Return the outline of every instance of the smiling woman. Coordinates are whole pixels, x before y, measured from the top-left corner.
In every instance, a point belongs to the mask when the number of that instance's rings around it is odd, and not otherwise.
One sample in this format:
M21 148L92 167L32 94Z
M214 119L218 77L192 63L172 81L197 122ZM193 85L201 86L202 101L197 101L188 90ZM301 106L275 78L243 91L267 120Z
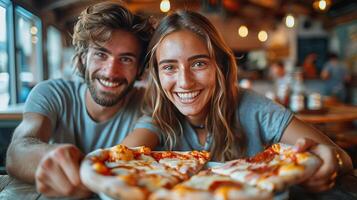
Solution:
M238 88L237 83L237 67L234 55L213 25L203 16L197 13L189 11L177 11L162 19L157 28L149 45L150 52L149 69L151 76L148 84L153 86L149 87L146 94L147 100L146 115L141 118L136 125L135 130L122 142L126 145L131 146L145 145L152 148L184 151L197 150L206 150L210 152L213 161L225 161L255 155L263 150L265 146L280 142L295 145L294 149L299 152L310 150L324 161L322 165L306 183L307 187L314 191L323 191L329 189L335 184L336 172L347 172L352 168L349 156L321 133L295 118L292 112L270 100L251 91ZM342 162L335 158L338 154ZM202 128L196 127L203 124Z

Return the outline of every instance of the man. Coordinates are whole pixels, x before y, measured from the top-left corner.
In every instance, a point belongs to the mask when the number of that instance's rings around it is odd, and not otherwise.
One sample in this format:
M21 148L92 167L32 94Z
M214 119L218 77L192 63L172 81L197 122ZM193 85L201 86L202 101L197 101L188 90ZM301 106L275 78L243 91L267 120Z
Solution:
M153 31L152 27L148 21L134 15L120 4L116 3L105 2L90 6L80 14L79 19L74 29L73 41L76 51L74 63L78 72L84 78L85 83L78 81L51 80L38 84L32 91L26 103L22 122L16 129L7 153L7 161L6 166L9 174L26 182L35 183L38 191L50 197L62 196L87 197L90 193L81 182L79 174L79 166L84 154L98 148L109 147L119 143L132 129L135 121L140 115L141 96L142 92L133 86L135 81L143 72L146 47Z
M321 73L321 78L326 81L325 82L325 94L329 96L334 96L340 100L341 102L345 102L347 97L347 90L345 84L349 82L351 80L351 76L349 75L347 67L341 62L340 62L338 57L337 54L332 53L329 55L329 59L327 63L325 64Z

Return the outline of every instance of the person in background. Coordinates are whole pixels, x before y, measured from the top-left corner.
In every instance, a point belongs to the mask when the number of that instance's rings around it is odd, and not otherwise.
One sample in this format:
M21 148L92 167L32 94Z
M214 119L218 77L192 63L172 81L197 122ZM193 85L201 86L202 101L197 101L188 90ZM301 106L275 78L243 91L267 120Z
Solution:
M279 61L277 62L273 62L270 67L269 70L269 74L274 82L275 82L275 85L282 85L287 84L286 81L286 72L285 67L283 63L284 62Z
M303 68L304 78L307 79L314 79L318 78L317 68L316 64L317 58L317 54L315 53L309 53L305 58L303 64Z
M327 63L325 64L321 73L321 78L326 81L325 82L325 89L326 95L331 96L337 97L340 101L344 102L346 101L347 93L345 85L346 82L350 81L351 77L348 72L346 66L341 62L339 60L337 55L333 53L329 54L329 59Z
M122 143L130 147L144 145L154 149L177 150L181 151L192 150L206 150L210 152L213 161L226 161L247 156L252 156L263 150L268 145L279 142L295 145L296 152L309 150L321 158L324 162L317 171L304 184L309 190L318 192L330 189L335 183L337 173L344 173L352 170L351 160L347 153L337 146L329 139L325 135L294 117L293 113L282 106L250 90L240 89L237 85L237 68L234 55L213 25L203 16L197 13L189 11L176 11L162 19L157 28L149 45L150 53L149 66L150 75L149 85L153 85L148 89L146 95L148 105L144 116L138 121L133 132Z
M153 28L147 20L133 14L120 3L108 2L102 2L86 8L80 15L74 28L73 43L75 47L74 64L83 81L66 81L62 79L45 81L37 85L31 92L26 102L22 121L15 131L10 145L8 149L6 167L9 174L17 178L30 183L35 183L38 191L49 197L70 196L79 198L89 196L90 192L81 182L79 174L79 166L84 154L99 148L110 147L117 144L132 130L134 122L141 114L141 101L144 91L134 87L135 80L139 78L144 69L144 59Z

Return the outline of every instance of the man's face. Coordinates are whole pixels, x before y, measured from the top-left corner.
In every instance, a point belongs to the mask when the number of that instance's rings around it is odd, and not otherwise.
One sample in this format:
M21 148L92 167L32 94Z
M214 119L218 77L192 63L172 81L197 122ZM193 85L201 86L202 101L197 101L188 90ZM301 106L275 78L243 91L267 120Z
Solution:
M129 32L121 30L112 31L112 38L101 46L90 44L86 58L86 73L85 77L91 96L96 103L102 106L110 107L119 103L131 89L135 81L138 71L139 59L141 51L139 42L135 35Z

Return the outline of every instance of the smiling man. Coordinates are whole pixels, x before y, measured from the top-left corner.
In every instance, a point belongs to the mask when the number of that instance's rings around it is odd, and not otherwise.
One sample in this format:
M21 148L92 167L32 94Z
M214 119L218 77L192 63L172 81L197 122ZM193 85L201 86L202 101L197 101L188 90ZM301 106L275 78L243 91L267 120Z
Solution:
M76 51L74 58L74 64L78 73L85 81L66 81L61 79L45 81L37 85L32 91L26 103L22 122L16 129L11 143L8 150L6 166L9 174L26 182L35 183L38 191L50 197L59 196L85 197L91 194L89 190L82 185L79 174L79 166L84 154L99 148L109 147L121 142L128 133L133 129L135 120L141 115L140 109L142 101L143 90L135 87L134 83L143 71L146 49L153 29L148 21L130 13L122 4L105 2L89 7L80 14L79 19L74 28L73 41Z

